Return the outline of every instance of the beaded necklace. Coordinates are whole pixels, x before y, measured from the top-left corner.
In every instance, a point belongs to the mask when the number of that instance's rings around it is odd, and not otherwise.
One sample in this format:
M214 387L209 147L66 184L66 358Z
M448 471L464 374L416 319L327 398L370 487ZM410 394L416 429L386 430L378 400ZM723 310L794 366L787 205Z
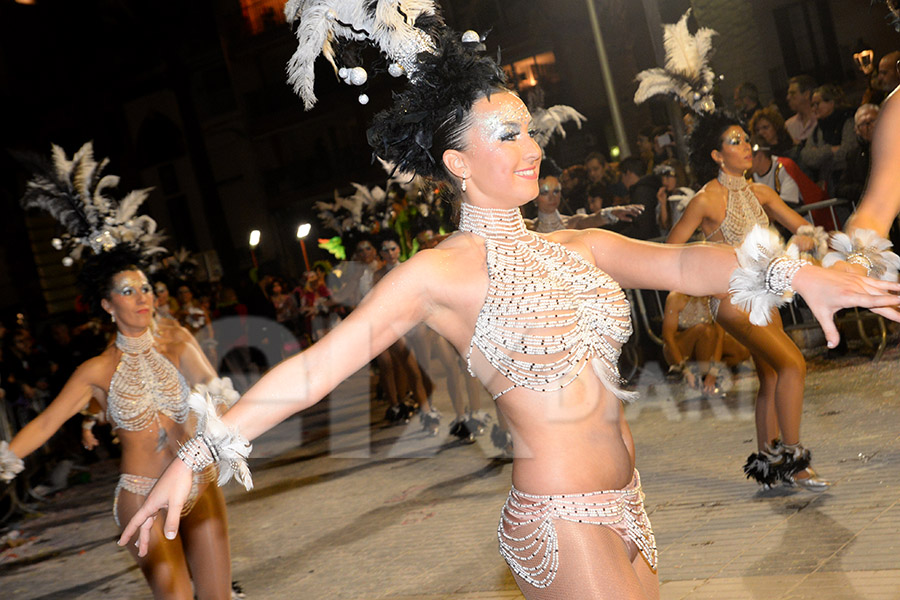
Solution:
M726 216L717 229L706 238L710 240L719 232L726 244L739 245L756 224L769 226L769 221L756 196L752 191L749 181L743 177L728 175L721 169L716 180L727 189Z
M123 352L111 381L108 397L108 413L111 421L119 428L130 431L142 431L155 422L158 429L158 449L165 445L168 435L159 418L160 412L177 423L185 423L188 413L187 401L189 390L185 379L172 363L156 350L152 333L149 328L139 337L127 337L118 332L115 345Z
M621 347L631 335L630 306L623 291L611 277L587 261L579 254L527 230L518 209L485 209L463 202L461 212L459 229L485 238L489 284L485 301L478 315L467 358L470 374L472 350L476 347L494 367L512 383L509 387L494 395L495 399L518 386L542 392L559 390L575 380L589 361L605 386L622 399L630 399L632 394L621 389L622 382L617 365Z

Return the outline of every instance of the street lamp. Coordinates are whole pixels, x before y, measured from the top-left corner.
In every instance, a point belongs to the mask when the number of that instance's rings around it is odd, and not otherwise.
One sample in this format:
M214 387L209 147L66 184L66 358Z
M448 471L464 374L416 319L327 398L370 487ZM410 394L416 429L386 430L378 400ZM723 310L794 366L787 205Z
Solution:
M300 242L305 265L307 271L311 270L305 243L305 239L309 234L311 230L311 225L308 223L299 224L296 235L297 238Z
M255 254L255 248L259 245L261 234L259 230L251 230L249 238L249 243L252 261L253 261L254 268L258 269L258 263L257 258Z

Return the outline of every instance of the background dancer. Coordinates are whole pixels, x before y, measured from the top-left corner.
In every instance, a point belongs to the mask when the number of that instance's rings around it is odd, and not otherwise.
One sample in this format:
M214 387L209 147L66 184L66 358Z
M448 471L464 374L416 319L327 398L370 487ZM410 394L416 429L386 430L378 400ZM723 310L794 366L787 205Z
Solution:
M0 479L9 481L21 467L22 459L38 449L68 420L94 399L106 413L121 443L121 473L112 511L117 524L128 522L181 444L194 433L187 402L191 384L209 383L219 397L238 395L223 391L221 379L213 384L215 374L195 343L184 340L185 330L176 326L154 327L154 291L147 277L147 254L158 251L155 224L148 216L131 218L147 192L134 192L117 206L103 195L102 165L94 162L91 145L87 143L69 162L60 148L54 147L54 168L47 166L30 181L23 204L48 210L67 227L74 254L81 255L83 242L90 250L79 275L85 299L96 313L109 316L117 328L116 340L104 352L80 365L51 404L9 442L0 442ZM216 477L212 469L192 477L190 496L184 506L184 526L176 540L165 540L158 526L150 533L147 550L138 557L137 548L129 547L156 598L206 599L231 597L231 569L224 497L216 485L205 485Z
M545 237L526 231L518 208L536 196L541 150L529 133L530 115L520 99L503 88L503 72L495 63L461 47L452 33L437 39L418 29L412 35L427 47L417 58L410 86L396 97L394 108L377 116L369 137L377 153L403 170L441 179L456 188L461 201L460 232L393 269L343 322L310 349L274 367L223 419L252 439L295 412L313 404L421 320L451 342L492 394L508 419L518 454L513 463L513 486L500 525L501 550L527 598L657 598L656 551L634 465L634 448L619 397L624 397L616 366L620 347L631 332L629 307L617 280L628 287L675 288L696 295L724 292L737 263L732 249L710 246L676 247L643 243L598 230L566 231ZM120 539L125 544L140 527L139 547L144 553L157 510L168 506L165 533L174 537L193 471L184 460L199 468L222 450L242 443L234 430L216 439L196 438L162 478ZM813 309L833 341L836 331L829 318L844 304L885 305L900 302L884 291L900 287L778 258L795 275L784 283L815 299ZM463 39L478 43L478 36L468 32ZM418 114L420 122L400 116Z

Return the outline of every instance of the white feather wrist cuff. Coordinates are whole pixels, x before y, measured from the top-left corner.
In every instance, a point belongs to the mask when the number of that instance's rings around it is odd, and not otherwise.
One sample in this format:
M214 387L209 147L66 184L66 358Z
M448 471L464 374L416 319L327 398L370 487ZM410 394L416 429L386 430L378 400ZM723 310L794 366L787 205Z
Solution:
M234 405L240 398L240 393L235 390L229 377L220 378L216 377L211 380L206 384L198 384L194 386L194 391L199 394L203 395L208 393L216 405L223 404L228 408Z
M797 229L795 236L804 236L812 238L814 242L814 247L811 253L817 260L821 261L828 251L829 247L829 236L822 226L804 225ZM793 237L791 241L793 242Z
M889 250L892 246L891 242L877 235L874 231L865 229L856 229L850 237L844 233L836 232L831 237L831 247L833 251L827 254L822 262L823 266L829 267L840 261L862 265L867 269L867 276L887 281L897 281L900 267L900 256Z
M24 463L22 459L17 456L14 452L9 449L9 445L7 441L0 441L0 481L8 483L14 479L17 474L24 470Z
M217 403L208 392L193 391L188 400L189 408L198 415L196 440L205 444L218 468L219 473L218 485L222 486L234 477L249 491L253 486L251 475L246 463L253 446L233 427L228 427L219 417L216 410ZM201 471L208 465L201 461L193 463L184 461L196 471Z
M739 266L732 275L730 283L731 302L749 314L749 319L752 324L761 326L769 323L773 310L792 300L793 296L792 281L795 274L801 267L810 263L799 258L799 250L793 244L785 250L783 242L778 234L774 230L757 226L746 237L741 246L736 249Z

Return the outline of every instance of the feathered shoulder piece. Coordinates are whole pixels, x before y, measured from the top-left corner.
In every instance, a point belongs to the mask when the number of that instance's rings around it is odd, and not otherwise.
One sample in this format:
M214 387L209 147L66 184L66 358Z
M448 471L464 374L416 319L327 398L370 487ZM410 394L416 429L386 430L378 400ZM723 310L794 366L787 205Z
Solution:
M715 75L708 64L712 49L712 37L717 33L709 28L700 28L696 34L691 34L688 28L688 19L691 11L689 9L677 23L664 25L664 33L663 37L666 54L666 63L664 68L653 68L642 71L636 76L639 86L634 97L635 102L639 104L656 95L667 95L672 96L691 109L698 113L715 111L715 106L712 96Z
M67 230L62 236L53 240L54 247L60 250L67 247L69 254L62 262L68 267L81 257L85 246L95 254L111 250L122 243L136 249L145 257L166 250L160 246L163 236L156 231L157 223L147 215L137 216L137 210L148 196L149 189L132 191L119 201L107 196L105 192L119 183L118 176L102 174L109 161L105 158L99 162L94 159L92 143L88 141L69 159L62 148L53 144L50 159L34 156L20 156L21 160L32 170L33 176L28 182L21 202L25 209L39 208L51 214Z
M419 54L416 75L400 92L395 94L392 107L375 115L371 126L367 132L368 141L376 156L393 164L396 170L429 178L441 178L442 159L432 154L433 139L439 129L453 122L461 122L478 97L489 97L494 91L505 88L505 74L496 61L482 54L484 47L478 34L470 30L461 35L448 29L435 42L435 51Z
M329 61L338 76L347 84L361 86L367 82L368 72L359 64L341 64L340 46L347 43L369 41L388 58L388 72L395 77L405 75L413 77L417 69L417 55L434 49L434 39L444 26L435 2L431 0L288 0L285 6L286 19L294 28L298 46L287 66L288 80L303 100L307 111L317 102L314 92L314 63L320 53ZM369 99L362 93L359 102L366 103Z

